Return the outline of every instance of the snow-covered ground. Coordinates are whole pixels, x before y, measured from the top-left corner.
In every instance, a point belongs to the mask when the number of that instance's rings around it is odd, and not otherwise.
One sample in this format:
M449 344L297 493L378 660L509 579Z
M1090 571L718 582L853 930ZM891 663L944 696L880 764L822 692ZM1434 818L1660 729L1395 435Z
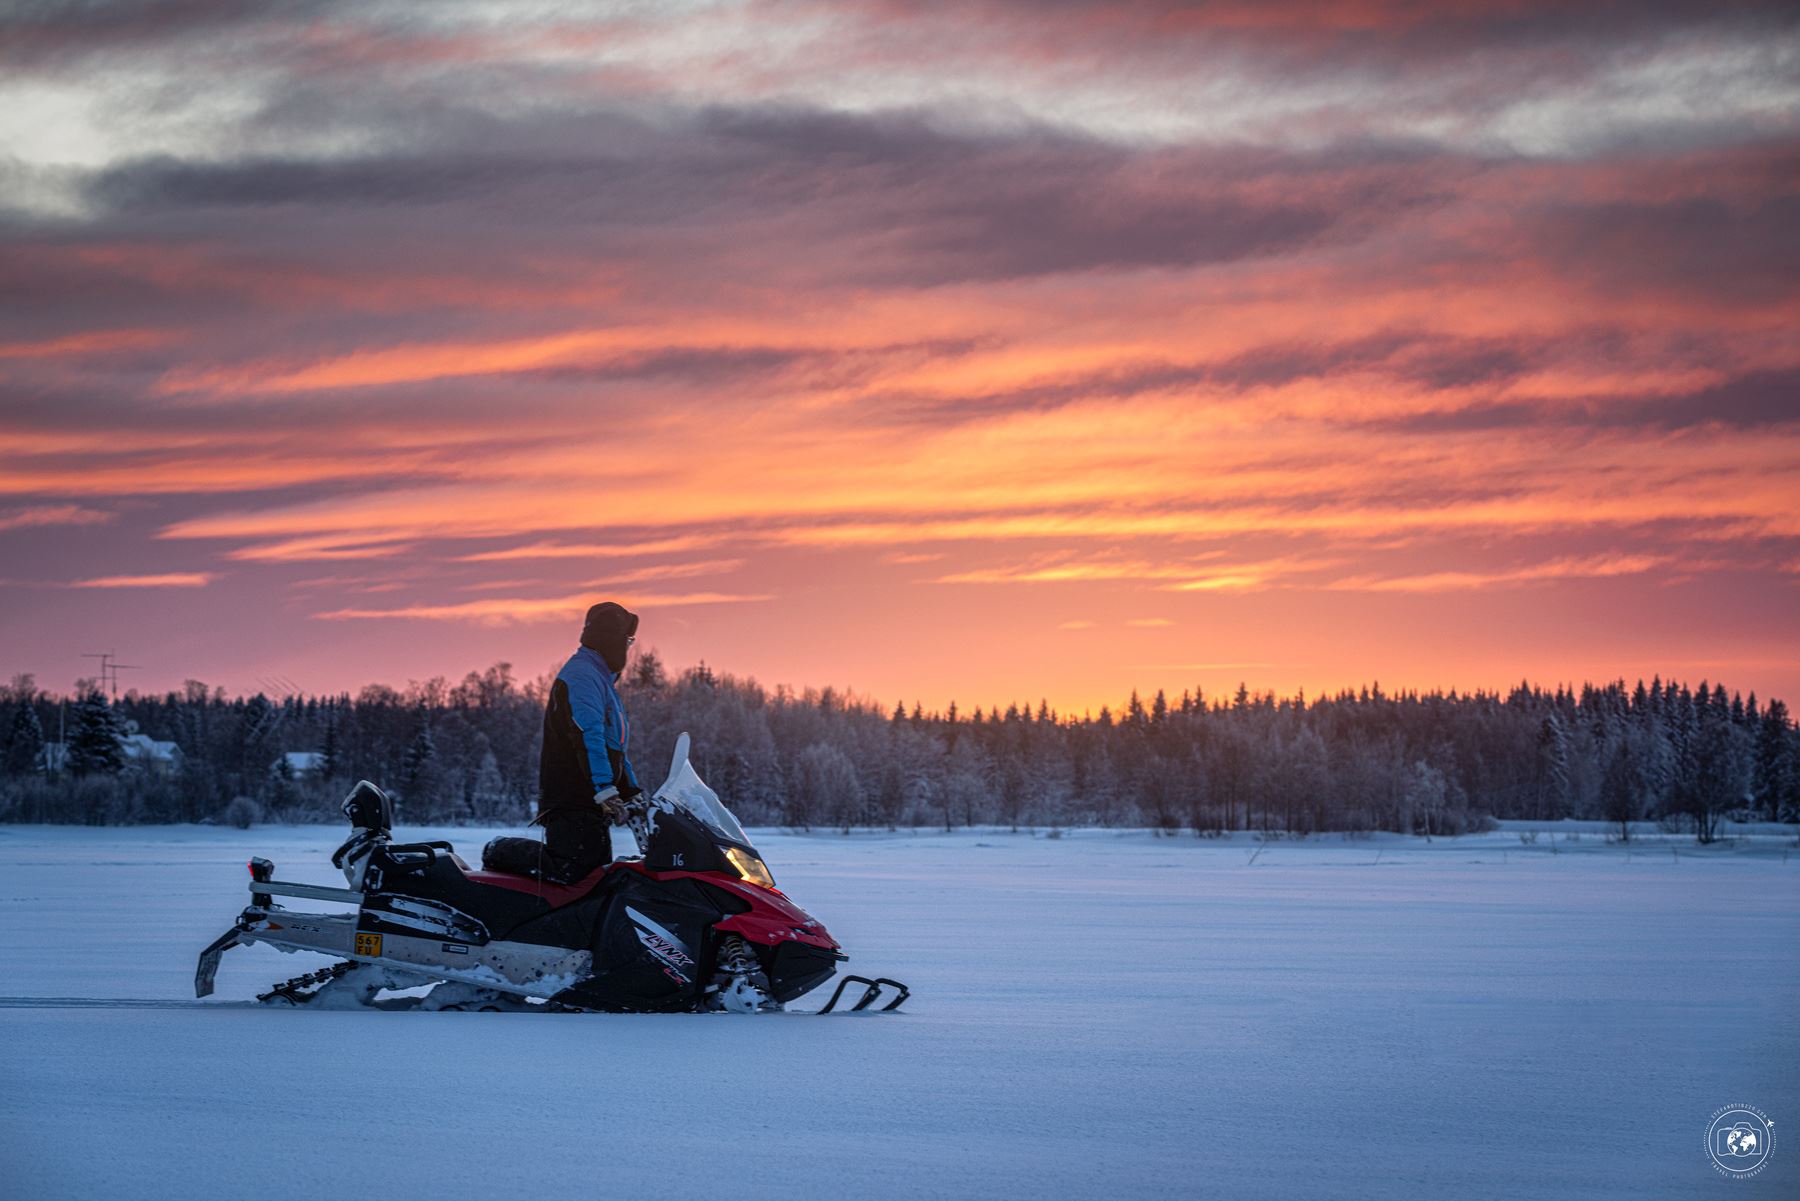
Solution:
M1800 849L1776 832L1704 849L1688 841L1610 845L1600 828L1514 828L1457 840L1204 840L1106 832L758 835L781 885L841 938L856 969L904 978L916 993L902 1016L637 1016L288 1011L233 1004L313 964L256 946L226 956L216 1005L106 1006L80 1001L190 999L194 956L244 904L244 860L267 854L281 877L329 884L337 828L91 830L0 827L0 1195L21 1198L783 1198L1735 1198L1800 1197ZM1751 1102L1776 1119L1776 1154L1756 1180L1721 1179L1702 1149L1709 1115L1729 1102ZM486 831L404 832L478 850Z

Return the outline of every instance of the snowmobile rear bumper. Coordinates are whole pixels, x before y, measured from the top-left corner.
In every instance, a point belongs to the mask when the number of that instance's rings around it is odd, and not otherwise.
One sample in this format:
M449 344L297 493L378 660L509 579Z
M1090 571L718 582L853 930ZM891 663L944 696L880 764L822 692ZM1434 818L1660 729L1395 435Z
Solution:
M212 994L217 970L224 951L240 944L240 937L246 928L240 918L240 922L203 950L199 957L195 977L195 996L201 999Z

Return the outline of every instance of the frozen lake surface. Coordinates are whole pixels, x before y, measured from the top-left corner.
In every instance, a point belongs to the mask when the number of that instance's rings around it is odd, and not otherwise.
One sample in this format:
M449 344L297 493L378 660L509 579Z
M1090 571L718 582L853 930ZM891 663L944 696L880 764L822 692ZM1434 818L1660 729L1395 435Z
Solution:
M341 884L327 862L338 828L0 829L0 1181L15 1198L479 1197L1024 1198L1755 1198L1800 1196L1800 854L1778 835L1717 847L1605 844L1595 828L1523 842L1515 830L1435 843L1393 837L1258 844L1079 830L1059 839L1001 832L755 835L781 886L846 945L852 970L907 980L915 996L901 1016L644 1016L294 1011L233 1004L322 962L254 946L225 956L215 1005L89 1005L89 1001L191 1001L194 957L245 904L245 859L270 856L281 879ZM1776 1121L1777 1150L1761 1177L1737 1182L1716 1175L1702 1148L1710 1114L1732 1101L1758 1105ZM408 828L401 837L449 837L472 859L489 832Z

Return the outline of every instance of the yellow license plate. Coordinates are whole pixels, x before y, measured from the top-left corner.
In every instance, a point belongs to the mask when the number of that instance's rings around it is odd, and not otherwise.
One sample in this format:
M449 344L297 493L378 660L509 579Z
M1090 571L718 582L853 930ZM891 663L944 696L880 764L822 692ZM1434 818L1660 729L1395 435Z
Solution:
M378 933L369 933L357 932L354 939L354 954L358 956L379 957L382 953L382 935Z

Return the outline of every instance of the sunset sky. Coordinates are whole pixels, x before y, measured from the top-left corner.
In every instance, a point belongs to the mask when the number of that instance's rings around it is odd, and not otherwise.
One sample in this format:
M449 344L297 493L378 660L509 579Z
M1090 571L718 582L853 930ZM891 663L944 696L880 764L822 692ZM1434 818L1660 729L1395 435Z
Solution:
M1017 0L619 4L171 2L34 4L0 20L0 667L61 691L115 648L134 688L341 689L461 673L504 659L529 678L559 663L593 600L616 598L644 615L639 646L757 679L968 707L1041 698L1076 711L1156 688L1482 687L1671 675L1800 700L1800 26L1790 5L1526 0L1147 3Z

